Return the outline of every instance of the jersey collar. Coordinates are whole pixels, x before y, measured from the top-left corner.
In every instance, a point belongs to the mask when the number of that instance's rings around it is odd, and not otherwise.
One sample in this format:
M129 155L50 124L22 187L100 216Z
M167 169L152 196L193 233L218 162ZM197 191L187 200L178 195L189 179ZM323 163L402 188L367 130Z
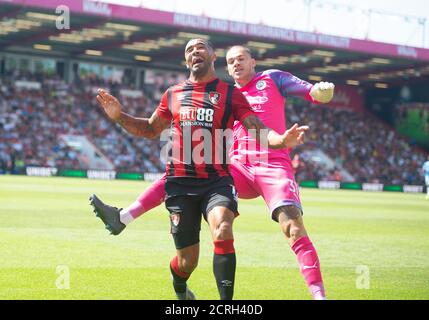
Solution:
M261 74L261 72L257 72L259 73L256 73L252 79L244 86L238 89L241 91L248 91L249 87L253 86L256 81L257 81Z

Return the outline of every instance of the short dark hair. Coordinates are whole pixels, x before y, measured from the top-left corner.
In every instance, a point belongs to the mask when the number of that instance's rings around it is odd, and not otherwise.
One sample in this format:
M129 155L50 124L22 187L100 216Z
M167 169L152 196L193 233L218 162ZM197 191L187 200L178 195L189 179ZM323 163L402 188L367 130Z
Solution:
M207 48L208 46L214 53L214 47L212 43L210 42L212 41L206 40L203 39L206 44Z
M212 43L208 40L201 38L192 38L194 39L190 39L187 43L185 47L185 51L188 46L188 45L191 41L195 41L196 40L200 41L213 52L214 52L214 48Z
M253 58L252 52L250 48L246 46L242 45L236 45L229 47L227 51L227 53L231 50L235 48L240 48L244 50L245 52L249 54L249 56Z

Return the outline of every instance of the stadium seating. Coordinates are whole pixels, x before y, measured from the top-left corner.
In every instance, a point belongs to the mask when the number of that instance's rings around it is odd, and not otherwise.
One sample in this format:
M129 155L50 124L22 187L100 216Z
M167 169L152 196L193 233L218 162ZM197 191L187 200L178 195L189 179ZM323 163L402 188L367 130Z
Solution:
M22 161L24 165L47 166L53 166L61 168L79 168L88 169L86 163L77 150L69 147L59 138L60 134L84 134L113 162L117 170L126 171L135 171L158 172L164 168L155 157L159 152L159 141L152 141L133 137L108 120L98 106L91 85L86 82L68 85L61 81L46 78L42 80L42 89L17 89L14 83L16 79L31 81L37 80L36 77L23 77L10 77L2 79L0 95L0 157L3 169L14 167L11 163L11 158ZM158 104L144 97L136 99L129 98L121 99L127 112L144 116L150 115L153 109ZM110 88L109 83L90 83L95 86L102 86Z
M399 184L423 184L423 177L420 170L422 164L425 160L424 153L412 146L392 129L386 126L374 117L345 110L331 108L324 106L317 106L305 103L300 103L293 105L288 104L286 113L289 123L296 121L308 124L311 129L306 144L295 149L293 153L302 153L303 163L297 173L298 180L337 180L339 175L333 171L328 171L320 164L305 157L305 151L314 148L320 148L345 169L353 175L355 181L364 182Z
M60 134L79 134L84 135L111 160L117 170L129 172L162 172L164 164L160 162L160 140L150 140L133 137L107 119L97 104L95 97L96 87L105 87L118 96L126 112L142 117L149 117L157 105L162 93L169 83L159 81L147 86L140 96L120 96L121 89L136 89L94 78L77 79L73 84L66 84L55 76L16 73L3 76L0 83L0 171L19 173L26 166L54 166L59 168L88 169L88 163L80 152L67 145L59 138ZM322 163L313 161L307 151L319 149L329 156L340 167L351 173L355 181L400 184L424 184L420 168L425 159L425 155L375 118L353 112L289 100L286 110L288 124L296 122L309 125L311 129L305 144L293 150L293 154L300 154L301 162L296 172L298 180L343 180L339 170L326 168ZM40 88L30 86L16 87L16 81L24 81L40 84Z

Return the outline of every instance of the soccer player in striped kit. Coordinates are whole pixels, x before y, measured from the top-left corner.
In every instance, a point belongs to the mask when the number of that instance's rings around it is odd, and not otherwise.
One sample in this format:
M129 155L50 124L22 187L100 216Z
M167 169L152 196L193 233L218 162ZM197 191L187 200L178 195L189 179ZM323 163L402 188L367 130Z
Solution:
M218 134L233 128L234 121L239 121L245 128L254 133L257 142L266 144L270 149L281 149L293 147L302 143L308 127L295 125L280 133L265 126L252 110L247 100L237 88L218 79L214 67L215 56L213 48L208 41L201 39L193 39L188 42L185 49L185 60L190 73L189 79L183 83L170 87L164 94L159 105L150 119L136 118L124 113L118 100L101 89L97 99L110 118L134 135L155 139L165 129L171 127L170 140L171 145L160 199L165 197L166 206L170 213L171 229L176 248L177 255L171 260L170 267L175 291L178 299L195 299L194 295L189 289L186 283L197 264L199 256L199 235L202 215L209 224L214 244L213 269L221 300L229 300L233 298L235 279L236 261L232 228L233 221L238 212L236 194L233 181L229 172L229 167L225 160L227 152L223 134ZM90 199L98 215L114 234L118 233L117 224L123 224L117 210L113 212L94 195ZM201 154L201 143L204 143L204 155Z

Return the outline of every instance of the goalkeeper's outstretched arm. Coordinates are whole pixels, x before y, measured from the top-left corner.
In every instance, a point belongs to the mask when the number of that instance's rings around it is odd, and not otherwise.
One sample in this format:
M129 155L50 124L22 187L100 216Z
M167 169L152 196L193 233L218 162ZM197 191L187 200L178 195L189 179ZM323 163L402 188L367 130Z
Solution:
M332 82L318 82L313 85L310 83L295 76L288 72L277 70L271 70L269 71L264 71L269 74L271 78L275 83L280 92L284 97L293 96L302 98L314 103L328 103L333 99L335 86Z
M97 100L107 115L111 119L133 135L146 138L153 139L159 136L162 131L170 126L171 121L161 117L155 111L150 118L136 118L122 111L122 107L118 99L100 88L98 91Z

